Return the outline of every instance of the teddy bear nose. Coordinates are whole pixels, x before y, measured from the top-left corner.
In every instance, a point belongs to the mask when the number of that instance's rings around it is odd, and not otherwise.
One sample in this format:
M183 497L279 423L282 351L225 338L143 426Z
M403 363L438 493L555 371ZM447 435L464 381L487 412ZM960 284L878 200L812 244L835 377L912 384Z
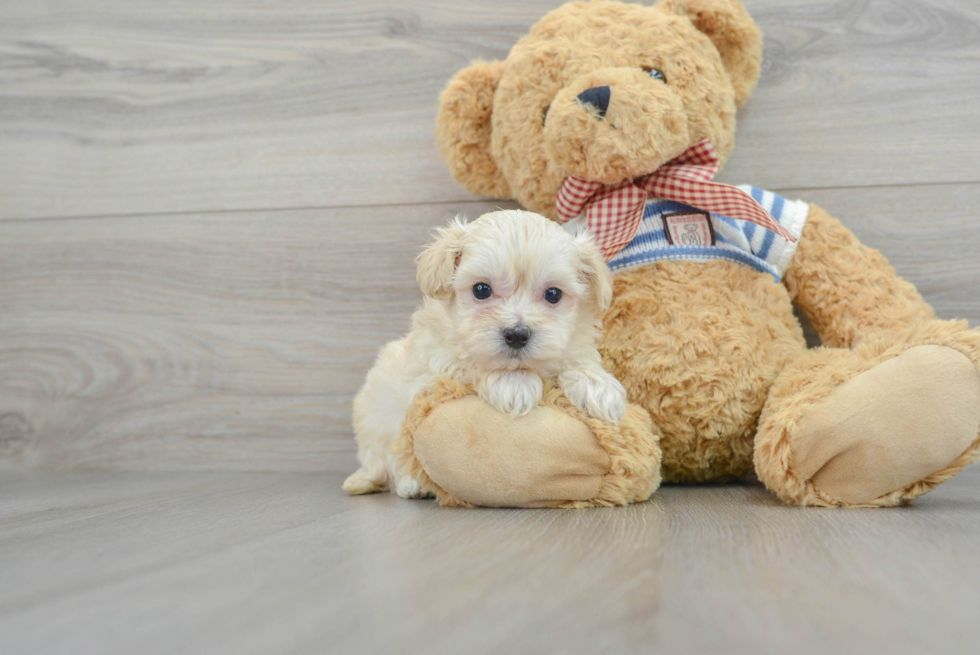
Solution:
M604 118L608 108L611 96L611 90L610 86L597 86L585 90L577 96L578 100L585 105L590 105L594 107L598 113L600 118Z

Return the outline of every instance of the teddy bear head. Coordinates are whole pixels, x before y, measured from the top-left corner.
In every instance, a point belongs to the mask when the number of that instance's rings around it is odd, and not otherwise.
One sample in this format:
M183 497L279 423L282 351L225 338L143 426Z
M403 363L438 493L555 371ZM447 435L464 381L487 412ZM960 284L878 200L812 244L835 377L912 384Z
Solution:
M455 74L440 98L436 140L454 179L474 195L516 199L527 208L555 219L555 198L565 179L571 175L612 185L647 174L708 138L724 163L734 147L735 107L747 99L760 76L762 34L738 0L663 0L652 6L601 0L567 3L543 17L513 48L504 61L476 62Z

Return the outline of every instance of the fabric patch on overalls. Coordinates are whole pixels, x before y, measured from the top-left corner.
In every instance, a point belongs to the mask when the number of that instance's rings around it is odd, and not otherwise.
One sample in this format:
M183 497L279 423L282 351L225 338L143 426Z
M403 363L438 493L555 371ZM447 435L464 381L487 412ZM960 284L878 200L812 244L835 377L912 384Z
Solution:
M671 245L704 246L715 245L716 241L713 226L708 212L700 211L683 212L662 213L662 219L664 226L666 238Z

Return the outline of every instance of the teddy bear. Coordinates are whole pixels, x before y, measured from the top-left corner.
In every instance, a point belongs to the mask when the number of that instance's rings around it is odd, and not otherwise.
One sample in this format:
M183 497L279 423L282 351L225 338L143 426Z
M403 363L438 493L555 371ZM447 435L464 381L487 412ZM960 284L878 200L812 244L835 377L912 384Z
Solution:
M605 365L649 418L661 452L619 458L616 485L625 490L632 468L660 460L663 482L688 483L731 480L754 474L785 503L808 506L886 507L905 503L947 481L977 458L980 444L980 332L963 321L939 320L911 283L900 278L882 254L864 245L839 221L818 206L753 187L718 185L710 179L735 148L736 107L748 100L760 75L762 34L739 0L662 0L652 6L595 0L565 4L540 19L502 61L477 61L455 74L440 97L436 142L455 181L476 196L513 200L572 229L592 229L614 274L614 295L598 345ZM567 481L611 476L610 439L629 446L638 421L628 430L588 423L566 403L552 397L522 420L502 416L467 390L448 384L420 395L406 423L401 447L407 460L446 504L568 506ZM793 305L802 311L822 340L822 347L808 349ZM644 499L656 484L645 484L639 493L612 493L610 505ZM594 505L596 482L592 483L579 502Z

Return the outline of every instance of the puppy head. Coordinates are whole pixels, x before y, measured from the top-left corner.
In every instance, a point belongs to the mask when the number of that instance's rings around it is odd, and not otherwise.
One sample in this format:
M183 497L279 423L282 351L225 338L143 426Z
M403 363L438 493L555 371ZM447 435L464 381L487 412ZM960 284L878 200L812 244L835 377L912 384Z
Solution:
M531 212L508 210L488 213L467 224L457 219L438 232L438 238L418 258L418 281L425 295L445 303L464 349L483 370L534 369L561 359L578 344L594 347L598 314L608 308L612 297L611 275L590 235L572 236L554 222Z

